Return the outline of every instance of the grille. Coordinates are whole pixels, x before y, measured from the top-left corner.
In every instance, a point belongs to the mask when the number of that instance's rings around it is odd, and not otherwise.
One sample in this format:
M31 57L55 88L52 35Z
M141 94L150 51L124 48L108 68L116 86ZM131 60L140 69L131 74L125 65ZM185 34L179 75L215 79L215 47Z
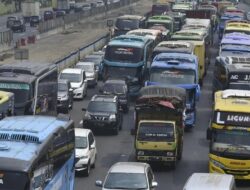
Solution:
M241 170L230 170L226 169L225 172L227 174L235 175L242 176L249 175L249 171L243 170L245 171Z
M107 121L108 119L108 117L104 116L96 116L92 115L91 118L92 120L101 121Z
M167 156L167 151L144 151L144 155L147 156Z

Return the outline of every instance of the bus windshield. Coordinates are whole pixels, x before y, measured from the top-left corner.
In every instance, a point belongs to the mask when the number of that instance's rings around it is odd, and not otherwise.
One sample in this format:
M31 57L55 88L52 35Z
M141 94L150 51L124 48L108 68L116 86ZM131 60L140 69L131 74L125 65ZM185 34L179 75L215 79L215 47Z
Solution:
M143 49L139 48L131 47L113 46L108 46L106 50L105 57L108 61L117 62L135 63L137 63L143 61Z
M4 82L0 82L0 90L1 90L14 93L15 95L15 104L23 103L29 100L30 96L30 85L25 83Z
M117 28L123 30L129 30L138 29L139 27L139 20L133 19L120 19L118 18L115 25L116 27Z
M105 72L104 73L105 78L109 78L122 79L127 79L125 78L129 76L132 77L137 77L137 76L140 72L141 69L139 68L122 67L114 67L111 66L107 67Z
M0 189L3 190L29 190L28 177L26 173L18 172L6 171L2 171L1 169L0 176Z
M173 142L174 140L174 127L172 123L141 123L139 127L138 136L137 135L137 140L142 141L155 141L159 142L166 141Z
M154 82L158 82L164 84L168 84L172 85L177 84L194 84L195 82L195 72L194 70L182 69L175 69L169 68L165 69L161 68L154 68L152 69L151 70L150 77L150 81Z
M234 153L236 152L244 155L245 154L250 155L250 132L241 130L216 130L213 135L213 139L212 150L214 151L226 153Z
M250 31L244 30L238 30L226 29L224 33L226 34L230 33L233 33L238 32L236 33L241 33L245 34L250 35Z

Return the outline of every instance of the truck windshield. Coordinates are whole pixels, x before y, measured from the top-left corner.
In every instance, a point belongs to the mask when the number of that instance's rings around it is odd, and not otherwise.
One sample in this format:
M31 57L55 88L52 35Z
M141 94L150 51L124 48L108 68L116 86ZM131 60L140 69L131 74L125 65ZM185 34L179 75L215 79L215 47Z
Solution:
M106 50L105 57L108 61L118 62L133 63L137 63L143 61L143 49L141 48L130 47L114 46L108 46Z
M227 89L233 89L246 90L250 90L250 83L229 83L229 88Z
M1 169L0 176L0 189L3 190L27 190L29 189L28 178L27 174L21 172L3 171Z
M211 147L213 151L225 153L235 153L245 155L250 155L250 132L245 130L244 131L238 130L218 130L213 133L213 142L212 147Z
M29 100L30 96L30 85L25 83L14 83L4 82L0 82L0 90L1 90L14 93L15 95L15 104L22 103L23 103Z
M168 69L158 68L155 68L151 69L150 77L150 81L154 82L158 82L158 83L175 85L176 84L194 84L195 82L195 72L194 70L182 69L174 69L170 68Z
M250 31L242 30L231 30L227 29L227 31L226 29L224 33L226 34L231 33L236 33L234 32L241 33L245 34L250 35Z
M138 133L137 140L142 141L154 141L161 142L170 141L170 142L174 141L174 125L170 123L150 123L146 122L148 123L142 123L140 124Z
M139 20L133 19L120 19L118 18L115 24L116 28L117 28L121 30L129 30L138 29L139 27Z

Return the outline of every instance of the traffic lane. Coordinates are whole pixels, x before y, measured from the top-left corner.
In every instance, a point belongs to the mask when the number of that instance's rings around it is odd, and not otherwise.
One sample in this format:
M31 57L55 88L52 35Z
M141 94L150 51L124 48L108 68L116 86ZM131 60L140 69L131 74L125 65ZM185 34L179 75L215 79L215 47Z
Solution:
M90 190L101 189L95 186L95 181L98 179L103 180L109 168L115 163L119 161L126 161L130 160L130 156L132 155L133 149L133 138L130 134L130 129L133 125L133 114L131 106L129 113L123 115L123 127L117 136L112 135L108 133L102 134L96 134L97 150L98 151L96 165L95 169L92 169L89 177L83 177L76 175L75 188L76 190L80 190L84 187ZM93 95L98 94L98 87L93 88L89 88L87 96L83 101L75 101L73 109L70 114L72 119L75 121L75 126L82 126L79 124L82 119L84 112L80 111L83 107L87 107L89 101ZM102 85L100 81L98 86Z

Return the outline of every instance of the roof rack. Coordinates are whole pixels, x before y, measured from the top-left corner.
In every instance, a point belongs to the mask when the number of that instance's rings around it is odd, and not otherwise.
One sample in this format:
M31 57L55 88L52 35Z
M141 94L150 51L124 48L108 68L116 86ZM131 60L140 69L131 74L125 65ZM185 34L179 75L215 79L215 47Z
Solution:
M224 90L222 93L222 98L225 99L232 97L239 98L250 98L250 91L246 90L239 90L227 89L229 90Z

